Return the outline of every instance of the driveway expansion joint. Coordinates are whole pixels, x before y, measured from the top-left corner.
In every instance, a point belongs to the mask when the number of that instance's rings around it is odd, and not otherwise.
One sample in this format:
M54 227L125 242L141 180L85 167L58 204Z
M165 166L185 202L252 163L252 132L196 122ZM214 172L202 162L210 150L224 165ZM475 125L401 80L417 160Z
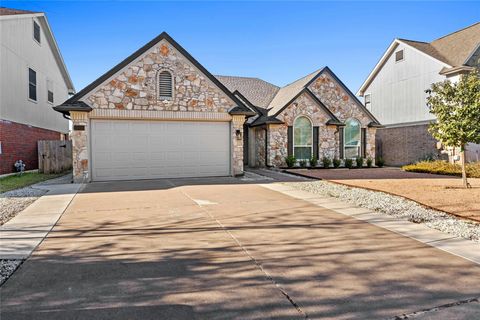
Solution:
M182 194L183 194L192 201L199 207L213 220L218 224L223 231L229 235L232 239L252 261L259 270L263 273L267 280L273 284L286 298L304 319L309 319L308 315L300 306L276 280L264 269L262 265L234 235L209 211L200 203L195 199L191 198L185 191L181 190Z

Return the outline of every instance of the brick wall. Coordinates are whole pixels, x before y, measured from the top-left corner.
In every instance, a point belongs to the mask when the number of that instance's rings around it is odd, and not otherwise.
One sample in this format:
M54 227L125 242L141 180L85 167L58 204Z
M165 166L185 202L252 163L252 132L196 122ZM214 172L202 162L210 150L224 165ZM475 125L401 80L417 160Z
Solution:
M61 137L61 133L54 131L30 126L4 120L0 120L0 139L1 143L0 166L0 174L10 173L14 171L14 162L20 159L26 163L26 170L38 169L37 140L59 140Z
M436 141L427 130L429 124L419 125L378 129L376 133L377 153L378 155L383 157L386 165L395 166L399 166L412 163L431 155L440 156L439 152L436 147Z

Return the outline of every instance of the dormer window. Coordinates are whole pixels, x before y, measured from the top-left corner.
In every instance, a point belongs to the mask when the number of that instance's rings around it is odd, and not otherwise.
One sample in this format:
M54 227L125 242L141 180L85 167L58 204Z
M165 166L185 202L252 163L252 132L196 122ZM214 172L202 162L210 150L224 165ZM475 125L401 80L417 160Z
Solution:
M395 61L398 62L402 61L404 58L404 50L402 50L404 49L400 50L396 52L395 53Z
M41 43L41 38L40 27L38 23L34 21L33 24L33 38L39 43Z
M163 70L158 75L158 98L161 100L172 100L173 96L173 79L172 75L169 71Z

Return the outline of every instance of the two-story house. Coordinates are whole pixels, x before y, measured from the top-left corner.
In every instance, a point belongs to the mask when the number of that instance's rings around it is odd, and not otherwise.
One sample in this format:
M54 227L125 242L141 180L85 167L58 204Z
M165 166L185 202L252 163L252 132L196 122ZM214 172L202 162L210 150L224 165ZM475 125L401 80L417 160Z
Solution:
M356 94L364 98L365 107L386 127L377 130L377 155L382 155L387 165L402 165L414 162L433 155L438 155L437 142L427 131L429 123L435 120L434 116L430 114L426 102L426 91L433 83L446 80L457 81L460 75L480 67L480 22L447 35L430 42L425 42L402 39L395 39L381 58ZM474 161L479 160L480 152L478 145L468 145L466 155L468 161Z
M70 94L74 93L74 88L59 49L44 13L4 8L0 8L0 167L0 174L8 173L13 171L15 161L22 159L26 164L26 170L38 168L37 140L55 140L64 139L69 130L69 121L53 110L52 106L66 100Z

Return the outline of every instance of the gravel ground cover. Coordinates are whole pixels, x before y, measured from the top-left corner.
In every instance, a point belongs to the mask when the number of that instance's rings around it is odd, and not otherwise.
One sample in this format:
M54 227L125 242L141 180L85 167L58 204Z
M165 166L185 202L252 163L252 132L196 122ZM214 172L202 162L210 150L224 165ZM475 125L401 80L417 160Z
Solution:
M23 188L6 192L0 194L0 225L2 225L15 216L15 215L23 210L36 200L47 192L46 190L42 190L30 187Z
M324 181L313 181L315 182L287 183L287 184L301 190L313 193L334 197L355 205L393 216L400 219L405 219L417 223L423 223L431 228L480 243L480 223L470 222L442 212L426 208L415 202L401 197L380 192L346 186Z
M48 180L26 187L5 192L0 194L0 225L2 225L15 216L15 215L23 210L48 191L43 189L37 188L38 186L56 184L63 184L70 183L72 179L72 174L70 173L59 177Z
M3 284L18 267L23 261L18 259L13 260L7 259L0 259L0 286Z

